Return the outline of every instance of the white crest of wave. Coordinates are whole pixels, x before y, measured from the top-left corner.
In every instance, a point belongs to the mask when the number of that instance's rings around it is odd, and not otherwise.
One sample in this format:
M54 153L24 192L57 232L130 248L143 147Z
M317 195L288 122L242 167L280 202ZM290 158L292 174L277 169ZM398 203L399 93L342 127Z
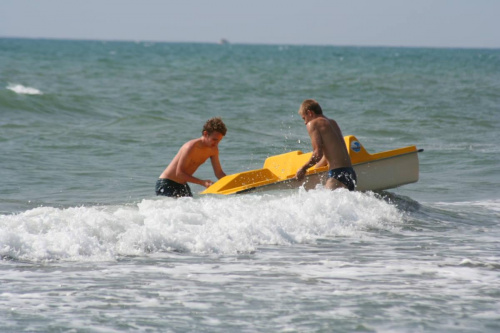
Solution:
M39 90L35 88L29 87L24 86L20 84L10 84L5 88L12 91L18 94L37 95L42 95L43 93Z
M455 209L461 209L463 210L481 208L484 210L496 212L496 213L500 212L500 199L489 199L478 201L471 201L449 202L435 202L434 205L444 207L449 206Z
M372 195L341 190L333 192L325 190L301 191L289 195L246 195L223 197L182 198L178 199L166 198L146 199L134 206L94 207L75 207L63 209L48 207L37 208L15 215L0 216L0 257L32 261L46 260L112 260L125 255L143 255L153 252L175 251L195 253L214 253L225 254L248 253L256 251L259 245L272 245L285 246L298 243L313 243L320 238L347 237L364 237L369 230L399 228L403 220L402 213L395 207Z

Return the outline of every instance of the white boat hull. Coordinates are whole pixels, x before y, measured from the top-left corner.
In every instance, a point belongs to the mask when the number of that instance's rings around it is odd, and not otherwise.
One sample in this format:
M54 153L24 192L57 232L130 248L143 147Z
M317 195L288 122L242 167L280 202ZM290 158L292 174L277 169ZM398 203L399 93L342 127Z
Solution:
M419 173L418 152L414 152L369 162L360 163L353 166L357 176L357 182L356 191L378 191L393 188L407 184L417 182L419 178ZM306 176L303 181L298 181L294 179L290 179L244 190L237 193L259 192L290 189L298 188L303 186L307 190L315 189L319 184L324 185L328 176L328 171L324 171Z

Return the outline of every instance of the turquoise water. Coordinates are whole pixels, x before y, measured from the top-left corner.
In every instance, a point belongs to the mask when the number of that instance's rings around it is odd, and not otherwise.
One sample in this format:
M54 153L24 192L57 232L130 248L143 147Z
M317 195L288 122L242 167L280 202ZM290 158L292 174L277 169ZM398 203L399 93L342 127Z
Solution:
M500 127L500 50L190 44L0 39L0 271L0 315L6 331L235 331L242 332L275 331L308 332L335 331L398 332L496 332L500 327L499 290L500 183L498 134ZM419 182L378 194L298 190L227 197L200 196L201 186L193 185L194 199L155 198L154 181L184 142L199 136L205 119L221 115L229 130L219 147L222 167L229 174L261 167L266 157L295 150L310 151L310 141L297 109L304 98L318 99L326 115L337 120L345 135L354 134L371 153L412 145L421 148ZM209 163L198 170L198 177L215 179Z

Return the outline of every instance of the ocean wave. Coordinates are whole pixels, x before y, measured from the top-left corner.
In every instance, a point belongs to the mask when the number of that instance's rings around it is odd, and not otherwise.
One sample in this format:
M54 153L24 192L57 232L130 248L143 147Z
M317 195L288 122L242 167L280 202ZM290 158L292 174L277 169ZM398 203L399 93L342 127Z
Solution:
M478 200L476 201L471 201L449 202L435 202L434 205L441 207L453 207L454 210L461 209L466 210L476 208L480 208L486 211L492 211L490 212L500 213L500 199L491 198L493 199Z
M178 252L208 254L225 254L254 253L260 245L289 246L295 244L315 243L319 239L338 237L366 238L375 230L388 230L399 229L403 220L403 214L395 207L373 195L343 191L316 190L295 192L291 195L270 194L223 197L213 197L170 199L172 198L146 199L134 206L84 207L72 207L64 209L49 207L40 207L14 215L0 216L0 257L14 260L43 261L65 260L84 261L116 260L120 256L146 255L157 252Z
M5 88L12 91L18 94L33 95L43 95L43 93L39 90L35 88L30 87L21 85L22 84L7 84L9 85Z

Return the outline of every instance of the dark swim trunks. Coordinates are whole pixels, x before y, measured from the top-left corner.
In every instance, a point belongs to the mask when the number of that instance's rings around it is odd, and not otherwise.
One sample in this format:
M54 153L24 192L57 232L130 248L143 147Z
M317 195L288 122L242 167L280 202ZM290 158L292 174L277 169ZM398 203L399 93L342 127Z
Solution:
M169 179L161 178L157 180L155 188L156 192L156 195L159 195L171 197L191 197L193 196L190 188L188 184L181 184Z
M333 169L329 171L329 178L333 178L339 181L345 185L346 185L349 190L350 191L354 191L356 185L357 179L356 173L352 167L343 167L341 168Z

